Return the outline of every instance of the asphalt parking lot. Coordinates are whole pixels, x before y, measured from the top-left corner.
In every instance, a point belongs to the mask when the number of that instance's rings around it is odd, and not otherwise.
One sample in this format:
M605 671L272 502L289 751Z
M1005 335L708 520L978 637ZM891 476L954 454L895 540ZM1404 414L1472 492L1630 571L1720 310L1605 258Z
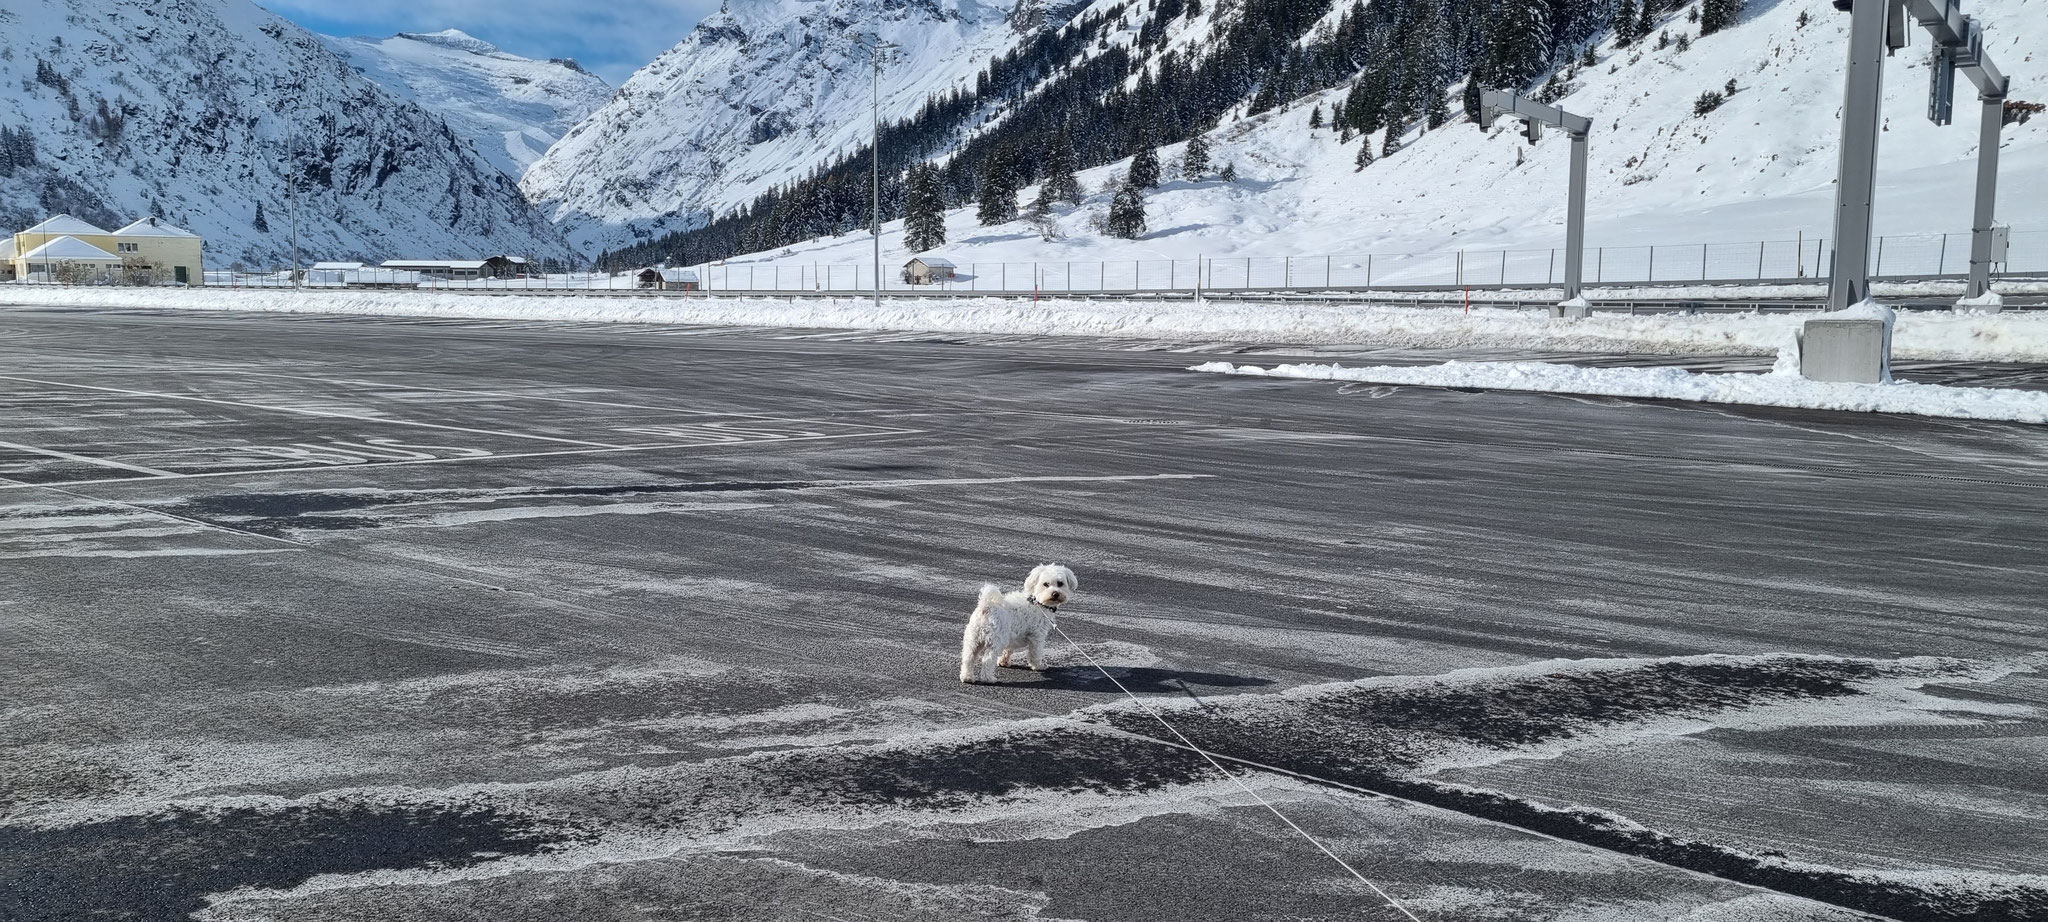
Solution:
M1224 377L1182 371L1235 346L837 332L0 308L0 920L1072 919L2048 920L2048 677L2048 429L2020 425ZM981 581L1010 584L1046 560L1073 566L1082 588L1047 673L1008 669L997 687L956 682L959 630ZM1367 879L1360 882L1170 734L1153 710ZM1927 377L2036 384L2041 368L1926 366Z

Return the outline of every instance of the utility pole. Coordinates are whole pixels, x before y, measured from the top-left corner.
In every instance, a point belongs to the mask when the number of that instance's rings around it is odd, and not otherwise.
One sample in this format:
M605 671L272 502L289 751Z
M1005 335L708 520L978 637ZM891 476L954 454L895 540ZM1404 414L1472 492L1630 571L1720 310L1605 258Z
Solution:
M291 230L291 249L292 255L290 271L294 290L300 289L299 265L300 261L296 200L296 190L298 175L297 134L289 135L288 148L288 195Z
M879 74L883 45L878 32L872 56L871 101L872 135L871 148L872 192L872 226L874 274L874 307L880 310L882 281L880 255L879 150Z

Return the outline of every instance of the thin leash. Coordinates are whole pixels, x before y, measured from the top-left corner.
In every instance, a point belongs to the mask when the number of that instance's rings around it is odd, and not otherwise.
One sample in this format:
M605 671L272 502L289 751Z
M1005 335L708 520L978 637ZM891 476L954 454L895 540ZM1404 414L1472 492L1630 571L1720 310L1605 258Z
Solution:
M1189 749L1200 755L1219 772L1228 777L1262 806L1371 890L1390 906L1411 922L1422 922L1421 919L1316 838L1276 808L1241 778L1224 767L1222 763L1175 728L1144 700L1130 691L1080 645L1073 640L1055 621L1052 628L1107 679Z

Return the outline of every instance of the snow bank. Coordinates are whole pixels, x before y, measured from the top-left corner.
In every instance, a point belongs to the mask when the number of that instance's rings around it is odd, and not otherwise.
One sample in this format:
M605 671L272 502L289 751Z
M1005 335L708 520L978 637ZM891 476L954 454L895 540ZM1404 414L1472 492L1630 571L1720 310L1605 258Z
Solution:
M2002 295L1995 291L1987 291L1983 294L1975 297L1965 297L1958 299L1955 306L1958 311L1969 312L1982 311L1995 313L2002 308L2004 301Z
M1608 396L1669 399L1732 404L1904 414L1982 420L2048 423L2048 392L1992 388L1959 388L1898 382L1890 384L1861 384L1818 382L1787 374L1697 374L1674 368L1591 368L1535 362L1472 363L1456 361L1434 366L1345 368L1337 365L1282 365L1270 369L1218 361L1192 367L1193 371L1256 376Z
M437 292L70 288L0 285L0 302L22 305L355 314L451 318L760 326L1026 335L1083 335L1178 341L1441 348L1527 349L1578 352L1770 356L1778 353L1809 314L1596 315L1572 322L1551 321L1544 311L1489 308L1367 306L1311 303L1272 303L990 298L928 299L885 297L879 307L867 298L698 297L613 295L490 296ZM2048 361L2048 314L2007 312L1991 316L1921 312L1901 314L1894 339L1895 357L1939 360Z

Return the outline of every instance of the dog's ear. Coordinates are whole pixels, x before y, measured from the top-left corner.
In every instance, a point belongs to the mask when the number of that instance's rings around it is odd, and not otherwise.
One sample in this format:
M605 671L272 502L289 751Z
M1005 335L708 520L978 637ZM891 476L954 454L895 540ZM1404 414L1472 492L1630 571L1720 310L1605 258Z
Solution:
M1027 575L1024 582L1024 591L1030 594L1040 581L1041 577L1045 572L1049 565L1041 565L1033 568Z
M1078 578L1071 569L1063 567L1059 568L1060 574L1065 580L1069 589L1074 590L1078 590Z

